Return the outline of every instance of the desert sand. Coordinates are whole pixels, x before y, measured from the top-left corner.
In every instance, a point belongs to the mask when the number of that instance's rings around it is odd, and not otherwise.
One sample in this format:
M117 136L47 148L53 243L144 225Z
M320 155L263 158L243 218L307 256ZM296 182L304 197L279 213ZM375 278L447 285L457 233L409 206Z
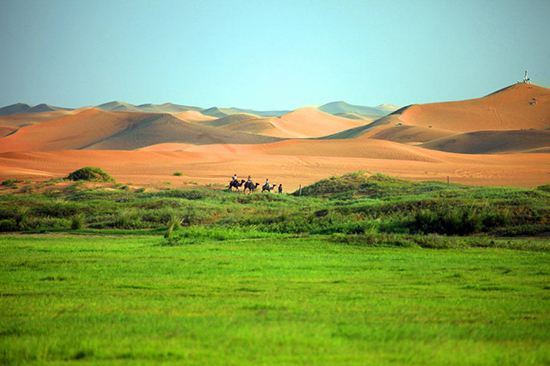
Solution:
M258 182L268 177L272 183L282 183L288 191L329 176L360 170L383 173L414 180L435 180L477 185L532 186L550 183L550 132L545 130L550 124L550 89L528 84L516 84L485 97L471 100L410 106L374 121L339 117L311 107L303 108L275 117L232 111L230 115L212 116L219 111L212 108L210 116L195 110L171 113L155 113L108 111L92 108L69 111L42 112L32 115L11 115L0 118L0 150L0 179L17 178L41 180L65 176L71 171L84 166L100 166L122 183L159 187L180 187L198 184L226 184L230 176L236 173L241 177L252 175ZM177 171L183 173L182 177L172 175Z

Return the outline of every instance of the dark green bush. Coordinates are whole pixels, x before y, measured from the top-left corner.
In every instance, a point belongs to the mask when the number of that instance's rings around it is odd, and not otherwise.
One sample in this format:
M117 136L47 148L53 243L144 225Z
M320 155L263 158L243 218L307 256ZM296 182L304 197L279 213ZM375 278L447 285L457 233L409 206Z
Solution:
M44 217L48 217L67 218L71 217L75 215L80 211L81 205L79 204L63 202L64 201L52 201L54 202L49 202L33 207L30 211L30 215Z
M114 179L100 168L94 167L84 167L70 173L67 177L67 179L75 181L79 181L81 180L85 181L108 182L114 182Z
M0 219L0 232L11 232L18 231L19 228L17 224L14 219Z
M18 179L7 179L3 181L2 181L1 185L10 188L16 188L18 183L21 183L22 181Z
M415 214L411 224L411 228L413 232L436 233L450 235L465 235L481 231L483 227L482 217L474 210L470 208L458 207L440 207L434 210L420 210Z
M84 215L80 214L76 214L78 215L73 216L71 220L71 229L74 230L79 230L83 228L85 220Z

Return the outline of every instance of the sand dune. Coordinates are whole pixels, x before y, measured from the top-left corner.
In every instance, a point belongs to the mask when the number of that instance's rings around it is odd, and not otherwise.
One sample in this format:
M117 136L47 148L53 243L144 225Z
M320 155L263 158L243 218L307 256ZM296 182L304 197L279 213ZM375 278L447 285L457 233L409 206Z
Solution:
M325 104L319 107L321 111L335 115L340 115L349 113L357 116L361 116L368 119L376 119L395 111L397 107L388 104L375 107L369 107L365 106L353 105L342 101L338 101Z
M211 109L210 114L192 110L162 113L107 111L91 108L74 111L56 111L0 116L0 140L0 179L17 177L39 179L64 176L72 170L87 165L101 166L121 182L158 186L171 181L173 187L193 182L224 184L234 172L242 176L250 174L256 179L269 177L272 182L283 183L288 191L323 178L360 169L419 180L446 180L448 175L454 183L531 186L547 183L550 172L550 131L544 129L549 126L550 110L549 89L527 84L517 84L482 98L464 101L409 106L377 120L344 118L313 108L303 108L274 118L239 109ZM149 108L156 111L156 105L131 106L116 102L108 108ZM174 171L183 171L184 177L173 177ZM357 111L337 112L350 113L363 118ZM291 138L283 141L268 136ZM171 105L162 108L177 108Z
M353 119L362 120L367 119L367 117L353 112L347 112L343 113L336 113L333 115L340 117L349 119Z
M0 126L0 138L8 135L11 134L17 130L17 128L10 127L6 126Z
M389 125L381 126L372 133L369 137L374 139L378 139L391 141L410 144L417 144L454 135L456 134L456 132L448 130L418 126L413 126L403 125Z
M491 153L534 150L550 145L548 134L544 129L550 127L550 89L530 84L514 84L482 98L462 101L415 105L405 107L372 123L336 133L325 137L325 139L380 139L410 144L419 144L432 149L465 153ZM467 134L457 135L465 132L480 132ZM510 133L498 133L498 131L510 131ZM534 129L528 132L522 131L527 129Z
M0 116L0 126L5 127L9 127L17 129L21 127L40 123L51 120L57 119L62 117L80 112L82 110L56 110L58 111L42 112L32 113L16 114Z
M336 133L348 129L360 126L371 121L365 120L356 120L339 117L323 112L316 108L306 107L288 113L272 121L273 125L289 137L302 138L309 138L320 137Z
M71 110L66 108L57 107L42 103L35 106L31 106L27 104L23 103L17 103L12 105L11 105L0 108L0 116L12 115L17 114L25 114L34 113L49 112L65 110Z
M531 84L522 84L516 84L484 97L476 99L454 102L449 102L415 105L406 108L399 113L399 118L404 124L450 130L460 132L465 132L485 130L512 130L533 128L538 129L544 129L550 127L550 89Z
M274 123L278 118L272 117L258 117L254 115L246 114L236 114L221 118L211 122L206 123L207 125L220 128L224 130L240 132L264 136L283 138L293 138L295 135L279 129Z
M205 115L197 111L189 110L191 111L186 111L182 112L172 113L175 117L183 121L190 122L199 122L212 121L216 119L215 117Z
M171 103L157 104L148 104L134 105L126 102L118 101L112 101L96 106L95 108L107 111L137 112L154 113L175 113L189 111L198 111L202 108L192 106L180 105Z
M220 131L212 127L204 126L182 121L169 114L152 114L129 112L108 112L90 108L77 113L44 123L21 128L13 134L0 139L0 151L37 151L79 149L133 149L164 142L182 142L198 144L213 143L261 143L274 141L273 138L252 135L235 132Z
M212 127L223 127L238 124L244 121L252 119L256 119L259 117L253 114L240 113L229 115L206 122L203 124Z
M259 117L253 114L241 113L229 115L210 122L205 122L204 125L221 128L230 131L235 131L265 136L284 138L307 138L316 137L347 129L351 127L362 125L371 121L362 119L358 120L354 120L335 116L320 111L314 108L302 108L279 117Z
M373 150L362 157L341 157L335 149L346 146L338 144L330 148L334 152L326 153L319 151L307 152L311 145L291 146L306 143L324 143L328 141L290 141L257 145L241 145L189 146L190 151L104 151L94 150L0 153L0 180L8 178L41 179L66 176L69 172L83 166L100 166L121 182L165 188L165 182L170 182L170 187L212 183L225 184L234 172L241 176L252 175L254 179L259 180L269 177L272 182L283 183L286 190L294 190L300 185L306 185L323 178L358 170L383 173L414 180L434 180L445 181L449 176L452 182L481 185L535 186L549 182L550 164L547 154L466 155L432 151L412 146L410 151L391 151L391 144L386 146L388 152L377 152L378 144L388 141L372 140L376 143L368 148ZM396 160L394 157L422 155L427 153L433 159L407 160ZM175 171L183 171L184 177L172 176ZM312 145L316 150L321 146ZM349 150L354 155L359 155Z
M136 123L130 127L108 137L99 142L86 146L85 149L118 150L129 150L166 142L179 142L197 144L235 143L254 144L270 142L277 140L269 137L251 135L237 132L227 131L221 131L213 127L199 125L182 121L170 115L163 115L159 114L147 118Z
M424 147L436 150L460 153L473 154L531 151L546 148L550 148L550 131L546 130L512 130L508 131L478 131L444 137L431 141L422 145Z

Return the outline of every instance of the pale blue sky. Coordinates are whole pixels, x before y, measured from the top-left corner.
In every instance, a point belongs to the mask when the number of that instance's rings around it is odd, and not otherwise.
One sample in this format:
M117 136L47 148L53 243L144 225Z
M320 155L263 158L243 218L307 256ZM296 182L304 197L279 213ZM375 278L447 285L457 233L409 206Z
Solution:
M83 1L0 0L0 105L22 102L36 104L41 102L70 107L93 105L112 100L121 100L137 104L170 102L202 106L235 106L262 109L287 109L339 100L365 105L385 103L404 104L471 98L486 94L519 80L526 68L535 82L550 87L550 1L465 0L371 1L336 0L292 1Z

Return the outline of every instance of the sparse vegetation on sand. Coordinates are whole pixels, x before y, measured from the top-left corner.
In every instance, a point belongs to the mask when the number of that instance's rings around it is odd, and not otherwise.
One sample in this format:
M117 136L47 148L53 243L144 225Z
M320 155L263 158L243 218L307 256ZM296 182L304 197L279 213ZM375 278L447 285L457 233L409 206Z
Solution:
M94 167L84 167L70 173L66 178L73 181L85 181L106 182L114 182L114 179L107 173L100 168Z
M465 186L432 182L417 183L359 172L327 179L302 189L302 195L263 193L245 194L205 188L198 189L147 191L113 183L55 182L34 186L31 193L16 193L6 187L0 197L0 230L6 232L0 238L0 327L0 361L4 364L55 363L83 360L92 363L183 363L188 365L267 364L394 365L398 364L461 365L536 365L549 363L548 346L550 342L547 290L550 278L549 191L543 187L528 189Z

